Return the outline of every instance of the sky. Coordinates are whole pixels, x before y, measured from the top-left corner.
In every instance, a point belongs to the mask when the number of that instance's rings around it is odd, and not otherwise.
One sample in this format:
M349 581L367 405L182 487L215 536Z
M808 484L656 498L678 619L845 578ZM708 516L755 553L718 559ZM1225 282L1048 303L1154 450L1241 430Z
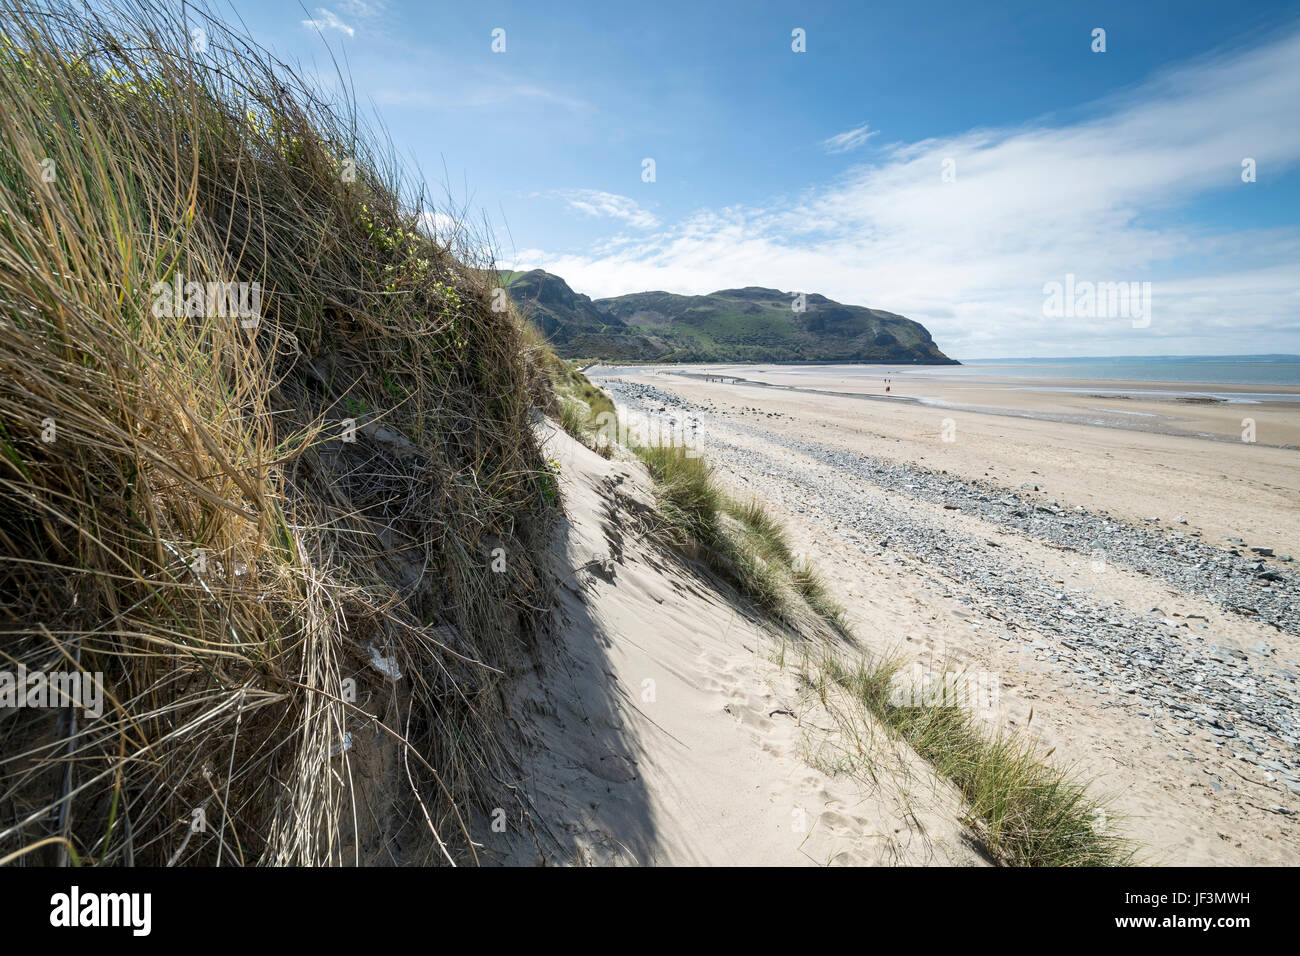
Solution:
M432 228L444 228L449 210L486 218L502 266L546 269L595 298L653 289L692 294L752 285L819 294L916 318L953 357L1300 353L1300 2L1147 2L853 3L423 3L412 0L325 0L326 4L229 0L258 41L336 90L335 56L361 104L379 118L400 158L432 184ZM1150 312L1139 317L1104 308L1052 309L1048 290L1071 275L1073 284L1134 283L1149 294Z

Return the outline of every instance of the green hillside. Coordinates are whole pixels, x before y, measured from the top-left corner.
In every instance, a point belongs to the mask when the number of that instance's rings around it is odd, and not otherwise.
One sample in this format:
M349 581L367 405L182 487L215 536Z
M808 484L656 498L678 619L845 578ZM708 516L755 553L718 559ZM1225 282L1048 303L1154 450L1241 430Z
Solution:
M691 296L655 291L597 300L575 293L560 277L536 270L514 277L508 287L513 299L563 356L624 361L739 362L901 362L921 364L957 364L940 351L925 328L917 322L889 312L839 303L817 294L806 294L803 311L794 311L794 294L754 286Z

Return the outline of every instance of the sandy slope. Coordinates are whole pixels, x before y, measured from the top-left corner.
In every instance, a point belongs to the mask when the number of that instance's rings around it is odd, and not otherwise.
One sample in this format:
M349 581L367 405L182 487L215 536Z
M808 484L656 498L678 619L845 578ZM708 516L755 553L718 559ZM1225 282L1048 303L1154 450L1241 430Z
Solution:
M1062 507L1106 508L1119 520L1143 525L1147 517L1223 547L1222 534L1300 553L1300 454L1293 450L982 414L646 375L639 380L691 400L716 433L717 443L706 451L724 480L740 491L755 493L789 523L792 539L837 586L866 644L878 650L902 646L910 655L997 674L1002 682L1001 722L1028 732L1114 800L1122 830L1142 842L1149 862L1183 864L1300 863L1300 797L1263 764L1246 763L1235 740L1188 729L1159 711L1126 701L1049 658L1061 635L1009 627L1005 619L1017 609L1000 605L907 552L862 539L843 523L843 511L901 508L959 546L976 541L985 552L971 560L996 563L1087 601L1143 614L1158 607L1180 635L1201 635L1257 662L1260 674L1274 674L1294 701L1300 640L1174 588L1167 581L1109 564L1097 574L1085 554L1053 547L964 513L842 477L790 448L791 438L883 461L917 464L1018 489L1027 482L1043 489L1030 497L1059 499ZM956 442L941 442L941 418L957 418Z
M500 845L489 846L485 859L514 863L793 865L979 863L958 821L961 801L908 749L894 744L842 700L823 701L800 681L799 652L782 641L737 610L738 603L703 572L655 543L647 533L651 502L649 480L639 463L603 460L547 423L547 457L558 460L567 517L554 542L555 567L563 581L556 598L553 632L542 651L542 666L522 678L510 706L518 736L521 805Z

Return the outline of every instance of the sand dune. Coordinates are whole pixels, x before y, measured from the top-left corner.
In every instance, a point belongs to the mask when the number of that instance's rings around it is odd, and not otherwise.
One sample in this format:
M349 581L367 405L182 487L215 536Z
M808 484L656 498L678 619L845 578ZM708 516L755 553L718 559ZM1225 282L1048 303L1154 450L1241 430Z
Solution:
M539 667L521 681L511 705L522 760L519 786L530 809L502 862L562 864L777 865L968 864L981 862L959 825L960 800L913 752L892 742L848 704L822 700L801 684L800 651L737 609L742 603L704 571L657 544L649 533L652 503L649 479L638 463L604 460L547 423L547 456L558 460L567 518L554 544L555 565L562 578L551 637Z

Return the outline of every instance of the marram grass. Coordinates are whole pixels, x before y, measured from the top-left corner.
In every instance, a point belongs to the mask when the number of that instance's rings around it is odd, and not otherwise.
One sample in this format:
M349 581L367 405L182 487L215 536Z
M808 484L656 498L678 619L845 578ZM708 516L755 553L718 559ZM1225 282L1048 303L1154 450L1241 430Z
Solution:
M84 865L474 862L482 806L497 805L499 679L530 641L546 589L532 557L550 509L529 415L548 388L514 316L491 310L492 261L458 228L445 237L422 232L423 188L409 183L348 101L326 97L201 6L0 1L0 650L0 668L102 674L105 713L95 720L66 707L0 712L0 858L18 864L64 861ZM188 295L189 282L251 291L231 310ZM158 303L165 288L181 291L181 310ZM494 550L506 554L508 574L491 573ZM391 660L404 678L389 678L373 660Z

